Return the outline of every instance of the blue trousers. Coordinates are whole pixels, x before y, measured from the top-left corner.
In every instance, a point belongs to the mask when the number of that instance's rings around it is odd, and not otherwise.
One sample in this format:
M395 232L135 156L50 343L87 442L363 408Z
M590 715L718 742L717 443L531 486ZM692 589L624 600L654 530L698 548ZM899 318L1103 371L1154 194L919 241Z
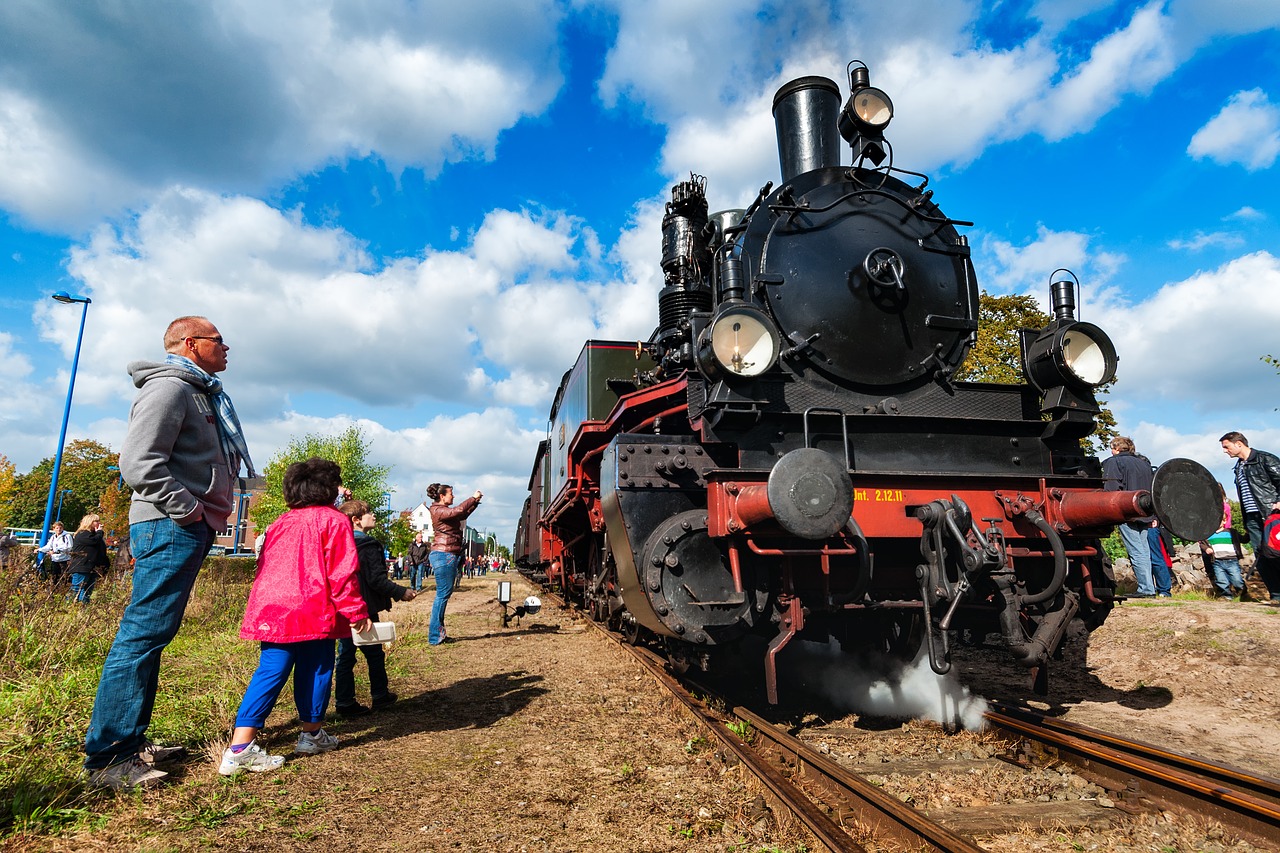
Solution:
M1151 568L1152 564L1151 551L1148 536L1149 527L1136 528L1127 523L1116 526L1130 561L1137 585L1137 594L1141 596L1154 596L1155 592Z
M291 643L261 642L260 662L251 679L236 716L235 727L262 728L292 671L295 702L300 721L304 723L322 722L328 705L334 668L334 639L321 639Z
M199 570L216 534L203 520L183 528L168 518L133 524L130 529L131 548L136 560L133 576L132 596L104 664L85 741L86 768L93 770L105 768L137 753L144 746L157 692L161 653L178 631Z
M429 631L429 643L433 645L441 643L445 639L444 619L447 603L453 592L462 559L461 555L457 555L438 551L431 551L429 557L436 584L436 595L432 608Z
M427 564L418 563L420 564L413 564L410 571L411 588L415 591L421 591L427 572Z
M1147 536L1150 550L1151 569L1157 594L1170 595L1172 578L1170 569L1164 560L1159 528L1148 528Z

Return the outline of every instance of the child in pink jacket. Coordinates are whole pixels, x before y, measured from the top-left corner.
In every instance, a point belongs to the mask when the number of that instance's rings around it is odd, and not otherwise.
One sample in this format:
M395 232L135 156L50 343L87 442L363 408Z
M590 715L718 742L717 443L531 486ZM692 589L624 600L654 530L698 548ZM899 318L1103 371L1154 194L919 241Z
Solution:
M277 769L284 763L284 756L270 755L256 744L256 738L292 671L295 701L302 729L295 751L304 754L320 754L336 748L338 739L323 730L323 721L329 700L335 657L335 638L349 636L352 627L365 632L372 624L358 586L358 563L351 522L332 505L341 483L340 466L328 460L313 458L288 467L283 480L283 496L290 509L268 528L240 632L241 638L261 641L261 658L237 713L231 745L224 751L218 772L229 777L245 770L256 772Z

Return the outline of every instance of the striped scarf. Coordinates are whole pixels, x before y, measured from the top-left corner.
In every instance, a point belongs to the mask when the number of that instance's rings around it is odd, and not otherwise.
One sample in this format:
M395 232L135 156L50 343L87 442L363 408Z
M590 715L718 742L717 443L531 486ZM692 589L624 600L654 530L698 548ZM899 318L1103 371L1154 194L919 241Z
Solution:
M232 471L232 476L238 476L240 466L237 460L243 460L249 478L257 477L253 466L234 406L229 396L225 393L220 379L206 372L186 357L170 353L165 356L165 363L182 369L199 378L212 400L217 417L218 430L223 451L227 458Z

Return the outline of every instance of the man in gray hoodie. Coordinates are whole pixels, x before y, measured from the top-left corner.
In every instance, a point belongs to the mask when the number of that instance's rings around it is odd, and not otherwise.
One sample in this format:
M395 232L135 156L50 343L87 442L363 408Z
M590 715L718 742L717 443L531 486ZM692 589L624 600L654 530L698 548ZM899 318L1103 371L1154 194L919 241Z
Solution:
M127 368L138 390L119 458L120 474L133 490L130 512L130 543L136 560L131 599L103 668L84 749L90 785L121 790L158 785L168 775L153 766L185 751L153 744L145 737L157 693L161 652L177 633L201 563L233 510L234 485L243 461L250 476L255 476L234 408L215 375L226 369L228 347L214 325L203 316L174 319L163 340L167 355L163 362L133 362Z

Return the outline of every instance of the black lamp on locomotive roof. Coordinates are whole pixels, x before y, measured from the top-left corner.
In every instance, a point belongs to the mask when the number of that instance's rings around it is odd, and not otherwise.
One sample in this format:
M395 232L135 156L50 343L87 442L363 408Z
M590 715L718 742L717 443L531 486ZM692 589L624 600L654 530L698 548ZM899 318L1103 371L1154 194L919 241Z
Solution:
M883 143L883 133L893 117L893 102L883 90L869 85L869 70L861 60L854 60L849 63L850 96L839 116L838 127L842 137L852 146L855 164L865 157L878 166L885 159L886 153Z

